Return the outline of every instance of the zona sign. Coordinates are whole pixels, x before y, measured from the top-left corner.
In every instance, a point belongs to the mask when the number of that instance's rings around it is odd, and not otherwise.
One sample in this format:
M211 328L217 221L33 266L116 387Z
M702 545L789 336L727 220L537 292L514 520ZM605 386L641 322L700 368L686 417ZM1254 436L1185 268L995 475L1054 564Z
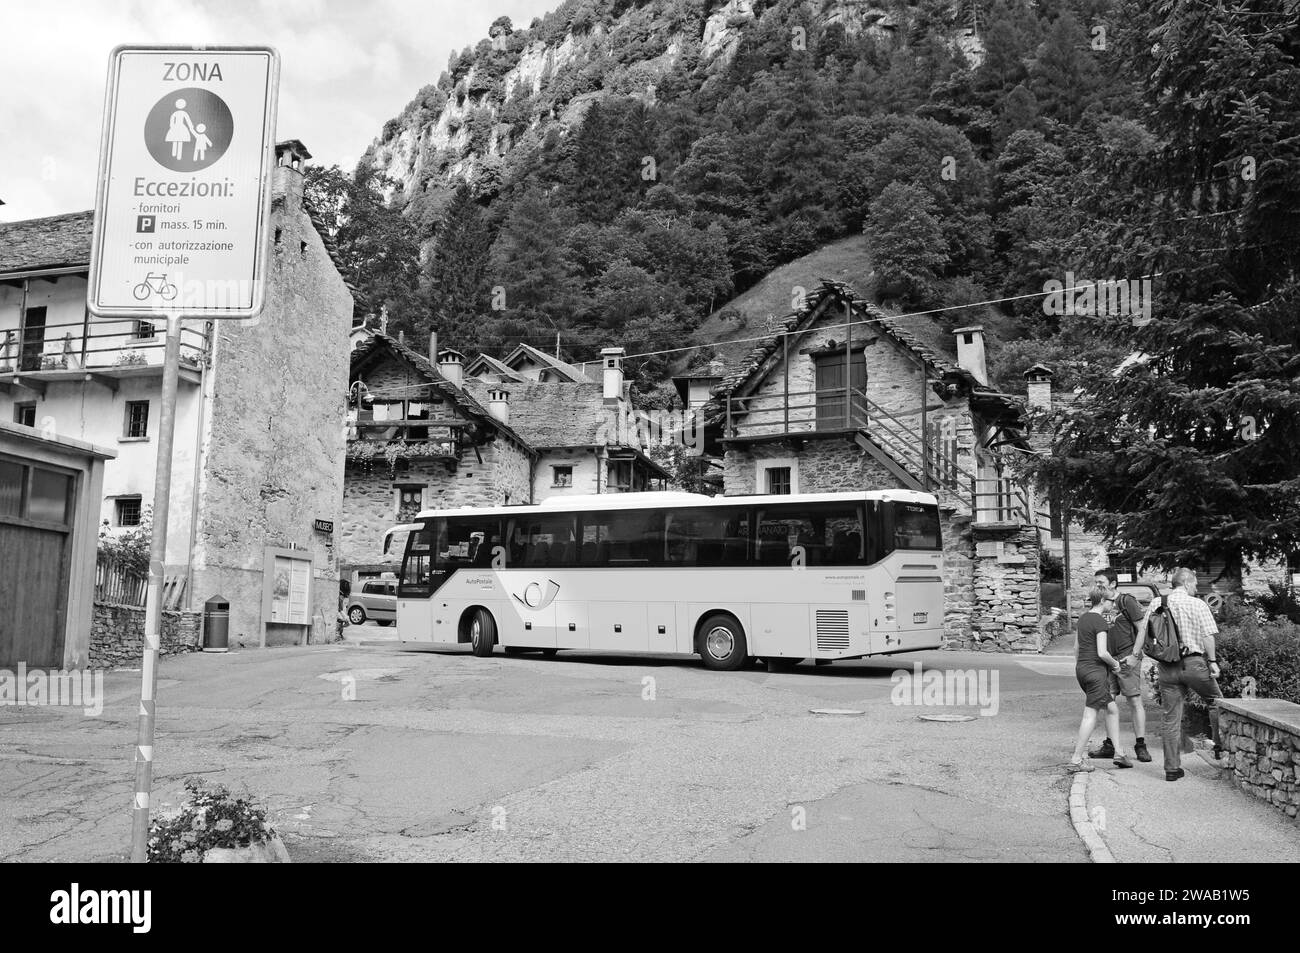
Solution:
M270 47L122 47L113 50L108 75L88 298L89 311L101 317L139 317L170 313L197 318L252 318L264 307L270 192L279 68L279 54Z

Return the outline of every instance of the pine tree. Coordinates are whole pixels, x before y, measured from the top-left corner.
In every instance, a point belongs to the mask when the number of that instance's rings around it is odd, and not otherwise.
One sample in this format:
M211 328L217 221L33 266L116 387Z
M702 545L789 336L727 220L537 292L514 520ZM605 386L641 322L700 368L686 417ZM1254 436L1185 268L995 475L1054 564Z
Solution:
M1246 559L1284 557L1300 550L1300 324L1294 319L1300 304L1300 114L1300 31L1293 3L1288 14L1282 0L1263 0L1240 6L1129 3L1124 12L1137 25L1129 65L1144 77L1143 118L1163 146L1116 162L1098 194L1127 198L1104 255L1116 277L1156 273L1153 323L1136 329L1125 316L1111 320L1111 336L1127 342L1136 359L1092 388L1088 398L1058 421L1052 454L1030 468L1073 504L1075 517L1133 551L1133 557L1167 566L1225 562L1227 575L1237 575Z
M1073 14L1065 12L1054 22L1038 51L1030 73L1032 90L1044 115L1064 123L1074 123L1094 101L1099 83L1098 69L1088 35Z
M463 182L455 191L438 228L428 272L433 328L443 334L448 344L469 351L480 348L479 332L483 317L489 309L489 291L486 281L491 238L469 184Z

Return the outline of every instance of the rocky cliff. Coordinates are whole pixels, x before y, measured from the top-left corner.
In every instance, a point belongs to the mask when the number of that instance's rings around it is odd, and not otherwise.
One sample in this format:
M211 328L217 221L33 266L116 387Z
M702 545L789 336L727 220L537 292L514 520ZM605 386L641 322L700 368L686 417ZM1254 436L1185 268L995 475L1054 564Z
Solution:
M569 0L521 31L503 16L494 23L487 38L453 56L437 83L424 87L398 117L389 121L364 157L396 185L390 197L418 218L437 215L441 190L430 185L467 178L482 192L491 192L502 177L515 150L542 145L549 136L564 136L594 100L613 95L639 97L648 103L703 88L729 64L753 30L788 32L791 44L800 44L813 28L835 24L850 36L864 31L885 42L902 44L924 6L928 24L943 18L952 48L975 66L983 52L979 37L962 23L961 4L864 3L859 0L782 0Z

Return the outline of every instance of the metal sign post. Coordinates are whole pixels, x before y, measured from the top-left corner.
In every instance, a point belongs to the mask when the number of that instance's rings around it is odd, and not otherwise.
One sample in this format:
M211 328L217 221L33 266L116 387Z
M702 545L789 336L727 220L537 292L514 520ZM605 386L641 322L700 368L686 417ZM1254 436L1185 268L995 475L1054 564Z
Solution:
M182 316L201 319L257 318L264 306L279 65L278 53L269 47L192 47L119 47L110 55L87 302L90 313L110 321L165 318L167 331L164 357L135 769L131 860L146 862L154 756L157 672L160 647L180 355Z

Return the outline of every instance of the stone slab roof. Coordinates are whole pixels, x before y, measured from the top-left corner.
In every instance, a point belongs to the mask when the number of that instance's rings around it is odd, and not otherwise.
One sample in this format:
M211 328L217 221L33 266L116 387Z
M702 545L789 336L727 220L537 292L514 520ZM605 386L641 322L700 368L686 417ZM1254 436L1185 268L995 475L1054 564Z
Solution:
M486 401L487 389L500 389L508 392L510 405L510 422L531 445L541 448L591 447L608 443L606 435L615 436L616 430L612 415L604 403L603 387L600 383L511 381L492 383L475 379L467 379L467 388L481 401Z
M78 212L0 224L0 274L79 266L89 267L93 226L93 211Z
M373 330L370 338L352 349L350 361L350 379L355 379L368 364L380 360L387 353L406 363L429 382L442 396L468 417L484 423L501 432L529 451L535 453L534 446L514 428L500 422L467 390L456 386L442 376L426 356L394 338ZM488 384L481 382L486 390Z

